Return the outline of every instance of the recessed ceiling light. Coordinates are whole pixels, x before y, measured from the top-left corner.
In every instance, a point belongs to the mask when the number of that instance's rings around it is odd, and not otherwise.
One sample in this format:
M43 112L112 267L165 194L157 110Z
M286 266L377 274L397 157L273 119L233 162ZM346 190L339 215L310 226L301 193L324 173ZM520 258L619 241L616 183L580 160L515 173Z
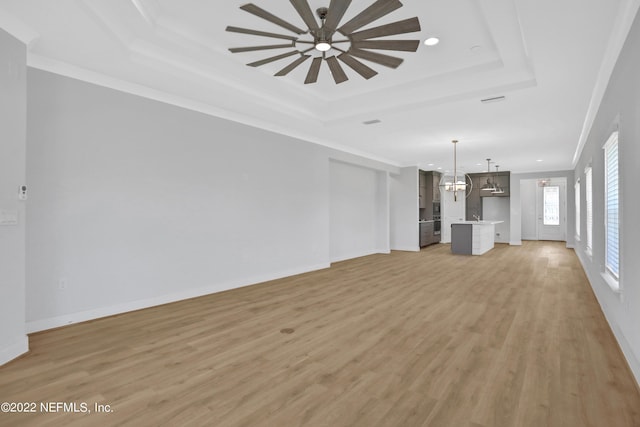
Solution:
M481 163L477 163L476 166L483 166Z
M433 165L435 164L432 163L428 164L428 166L435 166Z
M539 159L535 161L539 162L543 162L543 160L541 159Z
M438 167L437 170L442 170L442 167Z
M476 45L475 45L470 48L470 50L471 52L476 53L480 52L482 50L482 46Z
M436 37L430 37L424 41L424 44L428 46L434 46L438 44L440 40Z

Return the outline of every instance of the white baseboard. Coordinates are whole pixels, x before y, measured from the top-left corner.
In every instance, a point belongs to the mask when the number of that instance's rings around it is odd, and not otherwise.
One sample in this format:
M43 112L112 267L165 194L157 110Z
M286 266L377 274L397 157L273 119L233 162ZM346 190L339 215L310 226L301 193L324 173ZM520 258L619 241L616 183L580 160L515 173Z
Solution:
M367 256L372 255L378 253L376 250L373 251L355 252L340 256L331 258L330 261L332 263L344 261L351 259Z
M256 276L242 280L187 290L175 293L103 307L32 321L26 323L27 334L77 323L115 315L179 301L211 294L247 286L322 269L329 268L330 264L318 264L310 266L283 271L278 273Z
M28 337L25 335L21 337L15 342L1 349L0 350L0 366L1 366L29 351L29 344Z
M606 315L605 315L612 330L616 339L618 342L633 375L639 388L640 388L640 363L626 337L615 322L610 322Z
M574 249L580 263L592 289L598 303L616 339L627 362L639 388L640 388L640 361L634 352L625 335L618 325L609 315L609 310L607 307L605 302L599 297L599 293L590 277L588 268L587 259L582 251L578 249ZM602 280L598 278L597 280Z
M400 251L415 252L419 252L421 248L417 247L407 246L397 246L399 247L394 247L393 246L392 251Z

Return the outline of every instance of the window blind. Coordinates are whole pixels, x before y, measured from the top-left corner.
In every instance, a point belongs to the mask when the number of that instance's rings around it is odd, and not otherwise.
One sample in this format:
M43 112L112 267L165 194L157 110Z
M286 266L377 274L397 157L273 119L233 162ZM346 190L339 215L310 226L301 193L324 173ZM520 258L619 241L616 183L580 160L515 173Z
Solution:
M592 228L593 216L592 193L592 168L588 167L585 171L585 203L586 213L585 217L586 223L586 231L587 249L590 253L592 250Z
M580 201L580 181L579 178L576 182L575 187L575 222L576 230L575 228L576 235L579 239L580 235L580 228L581 224L580 219L581 221L580 214L581 216Z
M619 275L619 185L618 152L618 143L617 132L614 132L604 147L605 153L605 200L606 254L606 267L611 274L617 279Z

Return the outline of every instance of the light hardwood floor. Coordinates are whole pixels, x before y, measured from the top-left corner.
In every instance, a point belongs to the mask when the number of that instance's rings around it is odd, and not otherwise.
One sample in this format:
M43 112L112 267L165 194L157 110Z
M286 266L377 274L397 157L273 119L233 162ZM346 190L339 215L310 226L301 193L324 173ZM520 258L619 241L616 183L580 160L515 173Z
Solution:
M375 255L339 263L326 270L31 335L31 353L0 368L0 402L80 402L110 404L114 412L106 414L41 413L31 414L0 414L1 426L169 425L220 426L427 426L447 427L548 426L640 426L640 394L573 251L564 248L564 243L526 242L521 248L501 245L482 257L452 256L447 245L436 245L415 253L394 252L390 255Z

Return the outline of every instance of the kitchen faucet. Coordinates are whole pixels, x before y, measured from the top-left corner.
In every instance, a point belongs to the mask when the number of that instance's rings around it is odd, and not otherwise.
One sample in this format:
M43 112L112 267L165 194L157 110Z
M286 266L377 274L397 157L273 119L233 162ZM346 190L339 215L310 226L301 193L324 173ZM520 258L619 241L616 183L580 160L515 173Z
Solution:
M480 216L476 214L474 214L472 215L474 219L478 222L480 221Z

